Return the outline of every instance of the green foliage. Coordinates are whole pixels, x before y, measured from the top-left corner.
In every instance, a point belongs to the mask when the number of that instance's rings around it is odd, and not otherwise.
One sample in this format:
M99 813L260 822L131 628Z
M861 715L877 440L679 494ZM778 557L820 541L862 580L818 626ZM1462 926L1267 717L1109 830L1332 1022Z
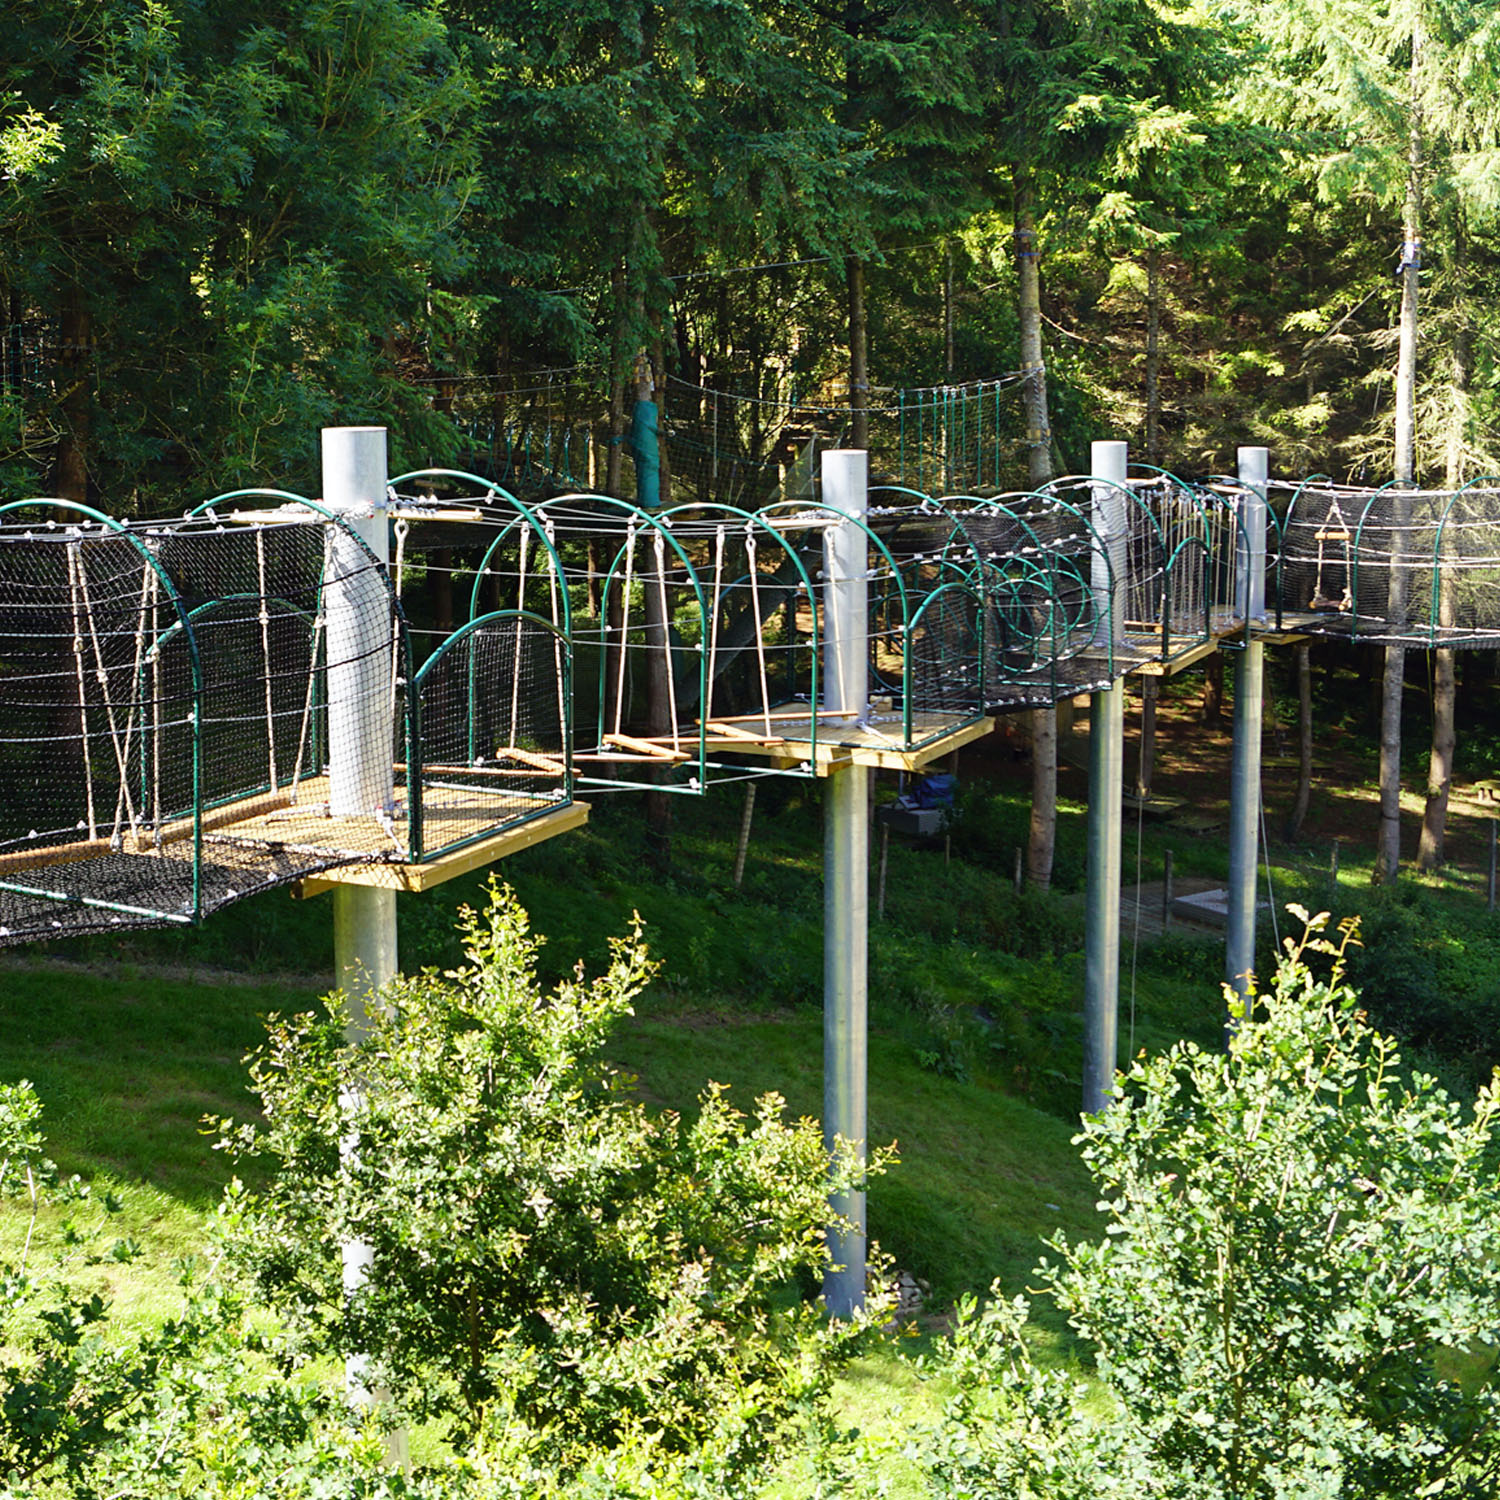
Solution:
M44 1155L40 1127L41 1104L28 1080L12 1085L0 1083L0 1184L8 1194L0 1213L10 1216L10 1203L19 1197L26 1223L18 1254L0 1265L0 1478L23 1486L54 1479L65 1480L72 1495L92 1495L101 1452L124 1441L144 1418L161 1375L195 1345L199 1326L196 1316L176 1319L143 1336L123 1336L111 1326L109 1305L98 1292L79 1292L67 1274L99 1237L98 1227L84 1229L75 1213L63 1218L55 1258L45 1257L36 1231L43 1206L76 1206L88 1199L87 1189L75 1179L59 1184L55 1167ZM115 1255L126 1242L117 1239L106 1255Z
M1500 1311L1500 1207L1491 1164L1499 1097L1487 1086L1467 1112L1426 1077L1403 1078L1394 1044L1363 1021L1344 975L1345 945L1322 938L1323 916L1288 946L1270 993L1257 997L1226 1056L1185 1043L1131 1067L1106 1113L1086 1120L1080 1140L1109 1224L1103 1241L1052 1242L1058 1258L1041 1268L1045 1285L1094 1350L1107 1406L1086 1409L1078 1393L1032 1367L1020 1336L1024 1303L964 1307L947 1368L957 1387L945 1421L919 1450L936 1495L1075 1497L1159 1493L1195 1500L1490 1494L1500 1476L1500 1393L1490 1372ZM1309 966L1332 961L1326 980Z
M454 439L398 369L399 345L426 339L431 278L455 275L466 257L456 230L470 165L469 86L435 10L406 0L315 0L310 5L204 6L107 2L90 8L52 2L22 8L0 72L0 276L13 307L63 319L64 362L25 390L31 454L0 453L0 467L21 493L45 493L36 434L70 432L96 477L109 476L108 507L122 511L138 489L162 501L183 481L225 489L256 475L301 480L312 467L310 436L320 424L384 414L428 458Z
M274 1162L275 1174L262 1195L231 1194L238 1252L261 1290L326 1349L371 1351L380 1377L413 1414L449 1418L477 1454L511 1454L567 1474L613 1452L708 1475L726 1493L746 1485L772 1460L785 1425L825 1395L834 1357L859 1331L827 1326L801 1290L816 1286L823 1270L828 1158L814 1122L785 1122L781 1098L766 1094L748 1120L711 1084L692 1119L649 1111L598 1053L653 970L638 934L615 942L607 971L588 982L580 970L545 996L536 984L536 942L513 895L495 887L485 914L464 913L465 966L394 981L381 992L363 1041L346 1046L347 1001L334 996L328 1015L271 1019L269 1039L251 1065L266 1124L219 1127L226 1145ZM356 1240L370 1247L370 1278L345 1299L337 1245Z
M1488 1079L1497 1059L1496 1037L1500 1034L1500 940L1488 913L1465 902L1454 902L1415 882L1404 881L1392 887L1371 888L1358 883L1334 885L1323 878L1308 882L1304 901L1359 920L1359 942L1347 955L1347 973L1373 1023L1448 1072L1467 1090Z

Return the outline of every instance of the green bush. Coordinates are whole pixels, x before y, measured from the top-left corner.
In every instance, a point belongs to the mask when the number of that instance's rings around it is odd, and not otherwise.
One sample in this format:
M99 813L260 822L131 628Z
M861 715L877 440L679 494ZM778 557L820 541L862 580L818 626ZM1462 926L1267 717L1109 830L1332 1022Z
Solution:
M1057 1256L1038 1273L1078 1333L1092 1345L1105 1398L1088 1404L1066 1379L1034 1368L1021 1335L1025 1303L965 1304L943 1366L955 1389L944 1420L914 1448L935 1496L1080 1500L1155 1494L1189 1500L1407 1500L1414 1496L1491 1496L1500 1482L1500 1393L1492 1371L1500 1320L1500 1196L1490 1164L1500 1100L1489 1086L1466 1112L1425 1076L1405 1076L1394 1043L1365 1023L1343 972L1348 944L1325 941L1317 917L1300 943L1290 940L1270 992L1258 998L1227 1056L1186 1043L1131 1067L1107 1112L1086 1121L1080 1140L1109 1222L1101 1241L1052 1242ZM1329 979L1316 979L1307 962L1316 953L1333 965Z
M464 1452L508 1455L559 1474L582 1473L607 1458L703 1475L707 1488L726 1495L754 1488L798 1417L825 1400L835 1362L860 1331L826 1323L802 1291L816 1288L826 1263L828 1157L815 1121L785 1122L781 1098L765 1095L747 1120L711 1085L693 1121L646 1109L599 1051L653 971L638 934L615 943L609 969L590 983L580 971L546 995L536 985L536 942L514 897L496 888L485 916L465 913L466 965L391 981L371 1010L367 1038L346 1046L347 1008L334 996L328 1015L275 1019L251 1069L265 1124L220 1124L221 1139L238 1153L267 1156L275 1170L263 1194L232 1199L238 1254L262 1293L329 1353L369 1352L375 1377L416 1417L445 1419ZM345 1297L338 1246L357 1240L369 1249L369 1277Z

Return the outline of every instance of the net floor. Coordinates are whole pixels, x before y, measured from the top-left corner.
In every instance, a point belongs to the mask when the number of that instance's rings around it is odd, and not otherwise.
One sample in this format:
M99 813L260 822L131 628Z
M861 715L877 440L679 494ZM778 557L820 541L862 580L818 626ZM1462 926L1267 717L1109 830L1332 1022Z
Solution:
M395 817L387 823L373 816L332 818L328 812L328 777L317 777L300 783L296 805L265 808L265 799L255 799L256 810L249 816L221 821L204 834L205 843L282 850L324 859L328 857L406 862L411 856L410 798L398 791ZM559 802L555 795L510 787L476 787L442 779L424 780L421 797L421 847L424 855L480 836ZM541 784L546 778L539 772L534 779Z

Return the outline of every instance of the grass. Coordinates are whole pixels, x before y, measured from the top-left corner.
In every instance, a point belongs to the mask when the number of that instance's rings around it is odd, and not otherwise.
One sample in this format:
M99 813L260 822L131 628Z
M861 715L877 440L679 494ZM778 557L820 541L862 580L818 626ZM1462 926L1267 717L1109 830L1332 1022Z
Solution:
M996 1273L1018 1286L1036 1259L1038 1233L1059 1226L1081 1233L1089 1221L1088 1192L1070 1145L1081 1031L1081 914L1068 902L1015 894L1006 874L930 850L892 845L885 917L871 924L871 1137L899 1141L904 1162L875 1192L876 1231L904 1266L930 1282L940 1300L986 1287ZM193 1216L212 1207L226 1172L199 1129L200 1117L248 1109L242 1058L262 1035L261 1016L314 1002L331 967L328 901L296 902L274 891L232 907L197 933L147 932L31 949L0 972L0 1077L32 1077L44 1101L51 1151L62 1169L162 1200L142 1207L142 1230L182 1247ZM665 969L617 1053L655 1099L685 1109L710 1077L733 1083L742 1099L774 1087L802 1114L820 1110L822 905L820 821L814 788L797 784L762 789L756 842L741 891L729 882L740 809L729 795L678 804L671 878L645 879L637 809L610 802L582 832L515 857L504 869L547 941L542 968L557 978L580 958L596 968L637 909ZM1136 1039L1153 1046L1198 1027L1215 1002L1190 949L1185 972L1142 970ZM402 965L448 967L460 957L452 920L458 904L483 900L482 880L478 876L400 903Z
M241 1057L261 1033L260 1014L307 1004L313 993L303 986L246 984L227 974L207 981L165 976L127 964L106 965L11 959L0 972L0 1078L30 1078L42 1102L47 1151L65 1180L76 1175L88 1187L88 1198L44 1209L39 1221L34 1264L43 1269L51 1256L67 1256L72 1281L115 1302L127 1326L162 1318L178 1305L174 1261L204 1251L205 1221L222 1193L227 1168L199 1127L204 1114L246 1115L250 1107ZM17 1251L26 1231L26 1209L20 1204L0 1215L0 1244Z
M1015 893L999 856L988 865L893 843L884 917L871 923L870 1138L897 1144L901 1161L871 1188L870 1229L897 1264L928 1283L935 1309L1001 1278L1008 1291L1023 1290L1049 1232L1094 1233L1093 1195L1071 1144L1081 1043L1081 916L1075 901ZM64 1174L79 1173L122 1210L100 1225L88 1280L142 1317L156 1316L172 1302L171 1260L196 1248L229 1169L200 1130L201 1117L249 1110L242 1056L260 1041L264 1015L314 1004L331 969L329 904L270 892L224 912L199 933L145 932L30 950L0 972L0 1077L32 1077L44 1102L50 1150ZM730 879L740 807L731 795L677 804L671 877L648 879L636 807L606 802L584 831L513 858L504 869L547 940L543 971L557 978L580 958L596 969L636 909L665 968L611 1053L656 1103L688 1111L710 1078L730 1083L743 1107L766 1090L781 1092L797 1115L821 1110L822 853L816 788L798 784L762 788L756 839L741 890ZM1180 942L1139 975L1136 1041L1152 1046L1216 1026L1212 949ZM450 967L460 956L452 921L458 905L484 899L478 876L400 903L402 965ZM1062 1322L1042 1308L1040 1342L1046 1359L1074 1359ZM111 1258L115 1240L142 1251Z
M1056 1116L1007 1096L987 1080L954 1080L914 1066L909 1048L899 1038L876 1033L869 1045L869 1124L871 1144L895 1144L901 1160L870 1187L869 1231L905 1270L928 1282L939 1305L966 1291L982 1291L998 1275L1012 1293L1022 1288L1038 1257L1040 1233L1058 1228L1073 1236L1094 1233L1093 1194L1071 1144L1072 1127ZM779 1092L794 1115L817 1115L821 1106L822 1032L819 1014L803 1011L757 1019L699 1014L642 1019L610 1049L652 1100L687 1110L707 1079L733 1080L735 1101L744 1109L759 1093Z
M1098 1233L1093 1190L1072 1146L1081 1051L1082 907L1076 896L1013 891L1012 852L1026 815L1020 794L972 789L949 859L941 848L890 843L885 915L871 918L869 1082L871 1141L896 1143L901 1160L870 1188L869 1229L898 1265L930 1284L934 1311L998 1278L1008 1293L1025 1290L1049 1233L1075 1239ZM83 1248L77 1279L115 1299L128 1324L161 1319L176 1301L173 1258L197 1251L229 1168L200 1131L201 1116L250 1110L242 1056L262 1038L262 1016L315 1003L332 965L329 904L273 892L232 907L199 932L147 932L28 950L0 966L0 1078L31 1077L43 1099L50 1154L94 1185L91 1201L49 1214L42 1230L54 1242L71 1232ZM784 1095L793 1114L817 1114L821 1104L822 825L813 785L766 783L758 799L756 836L742 889L730 879L740 806L733 794L677 803L671 874L649 875L637 808L619 799L599 805L588 829L513 858L504 869L547 941L543 972L557 978L580 958L596 969L636 909L665 968L609 1051L653 1103L689 1112L709 1079L730 1083L742 1109L766 1090ZM1387 968L1390 993L1452 995L1483 1027L1500 1018L1500 945L1471 890L1444 879L1371 896L1361 864L1347 854L1337 883L1313 857L1280 874L1283 895L1366 915L1373 997ZM1122 961L1121 1045L1158 1050L1185 1036L1213 1046L1220 1035L1222 943L1176 931ZM917 1494L914 1479L892 1455L906 1425L936 1416L943 1396L888 1346L852 1366L839 1387L844 1418L887 1447L877 1467L895 1497ZM398 904L403 967L450 966L460 957L452 920L458 904L483 900L478 876ZM1187 846L1150 824L1141 827L1139 859L1149 879L1171 845L1179 873L1222 874L1223 846L1201 839ZM1038 1358L1082 1372L1082 1358L1056 1311L1035 1302ZM1065 804L1059 839L1060 884L1082 857L1084 808ZM1135 826L1126 824L1126 880L1136 864ZM1493 1051L1492 1034L1475 1039L1475 1067ZM1461 1087L1468 1065L1450 1059L1451 1081ZM14 1212L0 1240L20 1234ZM800 1494L794 1469L781 1493Z

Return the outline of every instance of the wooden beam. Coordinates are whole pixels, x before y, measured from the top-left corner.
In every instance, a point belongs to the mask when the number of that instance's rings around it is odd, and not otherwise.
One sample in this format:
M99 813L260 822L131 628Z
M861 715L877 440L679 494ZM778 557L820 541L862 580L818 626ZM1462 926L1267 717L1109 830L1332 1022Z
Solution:
M556 757L507 745L497 747L494 759L509 758L538 769L561 775L565 769L563 762Z
M420 893L576 828L586 823L590 809L587 803L573 802L551 813L541 815L422 864L375 863L350 865L305 878L294 885L293 895L305 899L343 884Z
M654 760L678 763L693 758L679 750L671 748L660 742L622 734L605 734L602 738L602 743L631 751Z

